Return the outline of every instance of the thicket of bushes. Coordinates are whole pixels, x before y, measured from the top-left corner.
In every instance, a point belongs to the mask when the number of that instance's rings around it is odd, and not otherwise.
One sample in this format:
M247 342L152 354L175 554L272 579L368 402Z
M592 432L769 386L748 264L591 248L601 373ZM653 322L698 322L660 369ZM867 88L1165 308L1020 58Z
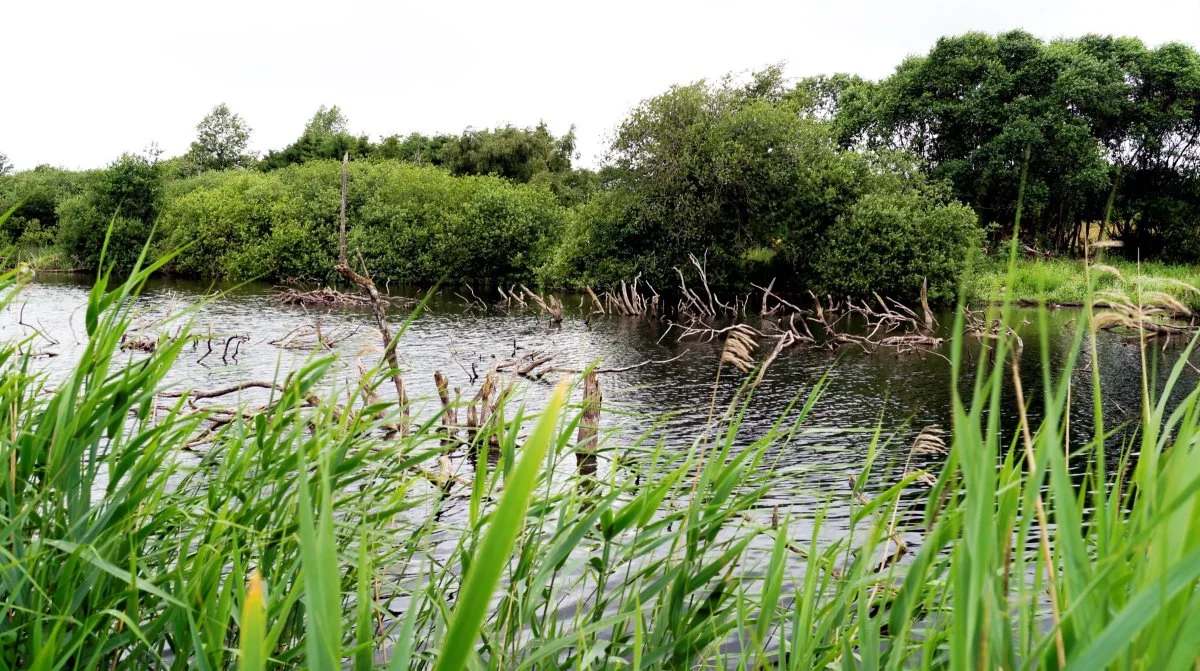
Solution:
M967 256L980 239L972 212L954 203L903 154L842 150L827 126L807 117L774 69L743 86L730 81L678 87L642 105L621 128L605 171L565 180L562 168L534 171L528 179L490 175L455 175L446 167L410 164L373 155L350 161L348 201L349 243L355 261L382 283L429 285L439 282L482 284L538 283L550 287L610 286L638 275L666 292L677 285L676 267L695 277L687 255L702 257L714 286L742 288L777 277L779 286L837 292L914 294L927 276L937 296L949 296ZM51 227L7 232L13 245L55 240L74 267L96 268L108 234L105 262L129 269L153 230L156 252L187 247L166 269L178 275L211 278L333 281L340 194L340 160L311 158L266 171L245 166L188 175L203 158L163 161L127 154L104 169L79 176L54 170L23 173L5 183L15 199L54 177L70 187L57 190L57 201L24 197L23 210L43 212ZM503 132L497 144L479 149L476 158L495 154L497 147L522 145ZM575 185L575 197L563 199L564 184ZM864 246L864 237L877 237L882 246Z
M360 259L379 281L428 285L441 281L481 283L529 281L563 227L567 214L546 189L510 183L497 177L454 177L439 169L388 162L351 163L348 196L348 238L356 266ZM239 279L255 278L319 280L331 279L336 258L341 163L322 159L269 172L235 171L221 173L219 180L207 175L182 182L175 187L176 195L165 204L160 222L165 247L189 247L171 268L181 274Z
M78 266L95 268L110 222L109 261L127 268L155 225L161 247L191 246L167 271L202 277L330 280L334 260L341 154L351 154L349 225L354 256L381 282L427 284L538 282L548 287L610 286L639 274L663 291L677 286L676 267L692 276L688 255L702 257L713 285L740 289L777 277L781 288L862 295L874 291L910 298L927 279L934 298L949 298L974 248L1003 239L1011 223L1025 150L1030 150L1026 219L1020 232L1029 242L1069 250L1080 244L1080 223L1102 218L1109 195L1115 196L1111 234L1127 240L1129 253L1195 260L1200 227L1200 58L1191 48L1170 44L1151 50L1135 40L1092 37L1046 43L1018 31L994 37L976 34L940 40L928 56L910 59L885 81L869 82L843 74L788 83L776 67L750 77L678 86L639 105L618 128L601 171L573 168L574 132L556 138L545 126L464 132L461 136L392 136L375 141L350 134L340 109L322 107L291 146L258 159L245 153L250 128L223 104L198 125L198 140L186 155L168 160L126 155L104 170L75 173L45 167L0 178L0 208L20 204L0 233L12 246L37 247L54 243Z

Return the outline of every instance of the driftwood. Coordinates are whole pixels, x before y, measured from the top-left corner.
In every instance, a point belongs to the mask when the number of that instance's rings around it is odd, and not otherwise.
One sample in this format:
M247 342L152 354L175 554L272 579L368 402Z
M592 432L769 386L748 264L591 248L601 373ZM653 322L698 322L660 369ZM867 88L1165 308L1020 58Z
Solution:
M504 371L511 371L520 376L535 379L539 379L548 371L538 372L539 368L552 361L556 356L543 350L534 350L525 355L496 364L493 370L497 372Z
M308 291L299 291L289 288L281 292L278 297L281 303L288 305L299 305L305 307L366 307L371 304L370 299L364 296L352 294L346 294L329 287Z

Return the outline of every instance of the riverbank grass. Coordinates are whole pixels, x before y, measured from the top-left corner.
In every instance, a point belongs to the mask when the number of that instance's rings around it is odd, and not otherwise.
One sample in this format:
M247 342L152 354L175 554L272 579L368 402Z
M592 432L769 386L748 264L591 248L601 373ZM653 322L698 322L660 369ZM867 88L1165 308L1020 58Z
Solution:
M1022 260L1017 262L1015 276L1010 280L1005 263L983 263L975 273L965 278L971 302L978 307L1009 297L1013 302L1030 304L1043 303L1052 306L1081 306L1089 293L1083 260L1052 259L1048 260ZM1100 264L1114 270L1104 269L1092 273L1094 292L1113 292L1133 297L1140 292L1162 292L1174 297L1194 311L1200 311L1200 266L1134 262L1102 260Z

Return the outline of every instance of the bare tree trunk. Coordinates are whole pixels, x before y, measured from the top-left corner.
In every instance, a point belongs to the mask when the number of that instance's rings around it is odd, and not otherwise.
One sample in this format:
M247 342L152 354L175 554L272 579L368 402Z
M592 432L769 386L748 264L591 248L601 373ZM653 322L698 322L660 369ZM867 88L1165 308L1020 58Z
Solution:
M923 328L926 335L932 334L934 329L934 320L932 312L929 305L927 293L927 279L924 279L920 295L921 304L923 311Z
M443 410L443 424L446 436L443 443L449 443L452 439L457 431L457 410L455 406L450 403L448 381L444 374L440 371L435 371L434 378L437 391Z

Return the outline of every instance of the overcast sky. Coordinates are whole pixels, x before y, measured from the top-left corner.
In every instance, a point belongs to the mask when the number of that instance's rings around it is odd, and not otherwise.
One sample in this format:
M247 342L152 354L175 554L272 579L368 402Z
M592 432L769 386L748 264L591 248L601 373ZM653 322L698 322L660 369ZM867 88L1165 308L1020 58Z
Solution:
M225 102L253 127L252 148L261 151L290 144L319 104L338 104L349 117L351 130L371 134L451 132L507 124L526 126L545 120L556 134L576 124L583 164L592 166L614 127L634 105L672 85L783 62L790 77L842 70L873 78L887 75L905 55L926 52L938 36L973 30L996 32L1019 27L1046 38L1095 32L1135 35L1153 46L1168 41L1200 42L1200 0L1003 0L864 0L688 2L609 0L602 2L451 2L192 0L114 1L0 0L0 25L4 26L0 148L20 170L47 163L74 168L103 166L124 151L142 151L153 140L170 156L185 152L198 122L216 103Z

